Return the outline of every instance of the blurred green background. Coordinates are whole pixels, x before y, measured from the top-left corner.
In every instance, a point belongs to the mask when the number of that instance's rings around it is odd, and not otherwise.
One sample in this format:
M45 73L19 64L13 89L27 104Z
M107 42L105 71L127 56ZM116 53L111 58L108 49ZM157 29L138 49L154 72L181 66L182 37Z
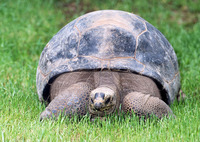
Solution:
M200 141L200 95L200 56L200 0L114 0L110 1L102 0L97 1L87 0L42 0L0 0L0 99L0 141ZM79 121L75 119L72 120L61 118L57 121L51 121L39 122L39 114L44 110L45 106L40 103L37 95L35 82L36 72L40 54L48 41L65 25L72 20L88 12L103 9L114 9L127 11L138 15L145 19L161 31L173 46L178 58L181 76L182 89L187 94L187 99L182 103L175 102L171 107L177 119L164 119L160 121L143 122L139 123L137 117L126 117L128 118L114 116L110 118L105 122L99 122L91 123L87 116Z

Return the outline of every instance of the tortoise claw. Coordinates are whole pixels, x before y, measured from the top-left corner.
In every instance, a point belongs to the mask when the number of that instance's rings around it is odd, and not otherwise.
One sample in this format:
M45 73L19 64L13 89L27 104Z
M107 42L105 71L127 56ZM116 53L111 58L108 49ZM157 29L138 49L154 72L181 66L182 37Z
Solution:
M40 121L47 119L53 116L52 115L52 114L50 110L46 109L41 113L40 117Z

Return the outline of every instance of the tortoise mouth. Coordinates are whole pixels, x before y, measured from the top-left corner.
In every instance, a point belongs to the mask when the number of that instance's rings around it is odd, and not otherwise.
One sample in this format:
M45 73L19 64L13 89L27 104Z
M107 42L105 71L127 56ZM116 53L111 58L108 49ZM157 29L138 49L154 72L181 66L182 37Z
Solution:
M105 112L111 110L113 110L111 109L115 106L113 105L109 105L111 106L107 106L99 110Z
M96 115L104 116L105 115L112 114L110 113L114 112L115 108L115 105L111 105L103 107L99 109L94 108L91 104L89 110L91 114Z

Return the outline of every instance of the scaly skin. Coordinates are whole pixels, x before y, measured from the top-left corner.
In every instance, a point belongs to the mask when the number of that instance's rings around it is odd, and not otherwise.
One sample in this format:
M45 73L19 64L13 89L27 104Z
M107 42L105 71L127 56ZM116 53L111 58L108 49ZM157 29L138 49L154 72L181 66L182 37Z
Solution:
M152 114L156 116L160 119L164 116L168 116L169 114L173 115L173 113L169 106L163 101L160 99L156 97L140 93L141 92L132 92L127 95L126 96L123 101L122 106L123 111L127 113L127 112L131 113L133 112L140 117L144 116L145 117L150 117Z
M75 114L80 115L84 115L88 112L89 94L93 88L94 87L90 84L85 82L80 82L70 86L70 87L60 93L60 95L59 95L53 99L43 112L41 113L40 120L53 117L53 116L57 117L62 113L63 115L67 115L69 116Z

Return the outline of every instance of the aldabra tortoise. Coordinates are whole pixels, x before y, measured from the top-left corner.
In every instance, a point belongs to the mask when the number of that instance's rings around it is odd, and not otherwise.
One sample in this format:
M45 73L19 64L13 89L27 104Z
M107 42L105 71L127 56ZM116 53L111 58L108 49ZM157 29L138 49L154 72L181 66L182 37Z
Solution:
M57 117L61 113L64 115L74 115L72 114L84 115L88 112L94 117L112 113L119 109L120 104L123 112L133 112L140 116L147 116L153 114L160 118L169 114L173 114L169 106L174 100L178 94L180 89L180 77L176 55L172 47L165 37L153 26L139 16L126 12L114 10L103 10L86 14L72 21L63 28L51 39L42 52L37 70L37 78L36 76L37 89L40 101L44 101L49 103L45 110L41 114L41 119L48 118L53 116Z

